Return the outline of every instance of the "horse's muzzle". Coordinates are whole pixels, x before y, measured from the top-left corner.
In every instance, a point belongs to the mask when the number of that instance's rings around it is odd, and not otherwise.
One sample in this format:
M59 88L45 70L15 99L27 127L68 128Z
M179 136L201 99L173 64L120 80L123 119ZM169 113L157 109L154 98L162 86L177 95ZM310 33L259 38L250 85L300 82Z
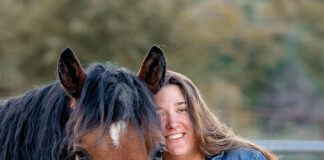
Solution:
M162 156L164 151L165 151L165 146L164 144L160 144L158 145L153 149L151 157L151 160L162 160Z

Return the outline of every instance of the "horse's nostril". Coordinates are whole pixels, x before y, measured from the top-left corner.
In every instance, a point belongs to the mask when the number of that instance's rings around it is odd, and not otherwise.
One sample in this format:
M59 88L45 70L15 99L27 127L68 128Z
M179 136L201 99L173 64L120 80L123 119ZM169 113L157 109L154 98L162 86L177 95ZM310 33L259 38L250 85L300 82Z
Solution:
M156 156L157 157L162 157L163 151L161 148L157 153Z
M164 144L160 144L158 145L154 148L152 156L152 160L162 160L162 156L164 151L165 151L165 145Z

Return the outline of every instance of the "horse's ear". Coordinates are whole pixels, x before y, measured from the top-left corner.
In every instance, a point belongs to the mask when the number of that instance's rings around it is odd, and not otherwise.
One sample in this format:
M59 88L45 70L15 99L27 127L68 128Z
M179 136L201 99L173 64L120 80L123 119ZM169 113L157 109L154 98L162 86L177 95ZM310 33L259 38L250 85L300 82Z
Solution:
M62 51L58 64L58 73L60 80L60 82L68 95L73 98L77 99L80 96L86 76L86 75L81 65L71 49L67 48Z
M141 65L141 67L137 75L147 86L149 89L153 94L157 93L162 86L163 85L166 69L166 61L164 55L162 51L159 47L155 46L153 46L149 51L145 58L144 59Z

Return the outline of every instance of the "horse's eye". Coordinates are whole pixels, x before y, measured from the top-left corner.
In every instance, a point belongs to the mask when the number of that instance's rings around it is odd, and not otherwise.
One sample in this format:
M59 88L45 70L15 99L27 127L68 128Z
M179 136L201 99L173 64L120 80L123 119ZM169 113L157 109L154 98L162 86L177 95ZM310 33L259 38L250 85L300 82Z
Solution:
M162 160L162 156L165 149L165 145L164 144L160 144L158 145L153 149L152 160Z
M77 147L75 150L75 154L78 159L81 160L90 160L89 156L85 150L80 147Z

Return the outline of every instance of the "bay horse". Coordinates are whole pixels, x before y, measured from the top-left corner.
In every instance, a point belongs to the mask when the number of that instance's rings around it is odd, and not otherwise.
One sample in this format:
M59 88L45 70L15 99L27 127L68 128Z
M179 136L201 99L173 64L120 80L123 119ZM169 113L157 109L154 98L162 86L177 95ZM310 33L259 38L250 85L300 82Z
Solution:
M156 108L152 98L152 93L156 93L160 89L163 82L166 69L165 58L161 49L154 45L143 60L140 70L136 75L123 68L118 68L109 64L93 63L85 72L71 49L67 48L62 51L58 64L58 72L59 80L43 87L31 90L19 97L10 99L0 106L0 159L9 160L25 159L30 160L40 159L53 160L61 159L96 160L129 160L133 159L148 160L160 160L164 147L163 137L159 129L159 120L156 113Z

